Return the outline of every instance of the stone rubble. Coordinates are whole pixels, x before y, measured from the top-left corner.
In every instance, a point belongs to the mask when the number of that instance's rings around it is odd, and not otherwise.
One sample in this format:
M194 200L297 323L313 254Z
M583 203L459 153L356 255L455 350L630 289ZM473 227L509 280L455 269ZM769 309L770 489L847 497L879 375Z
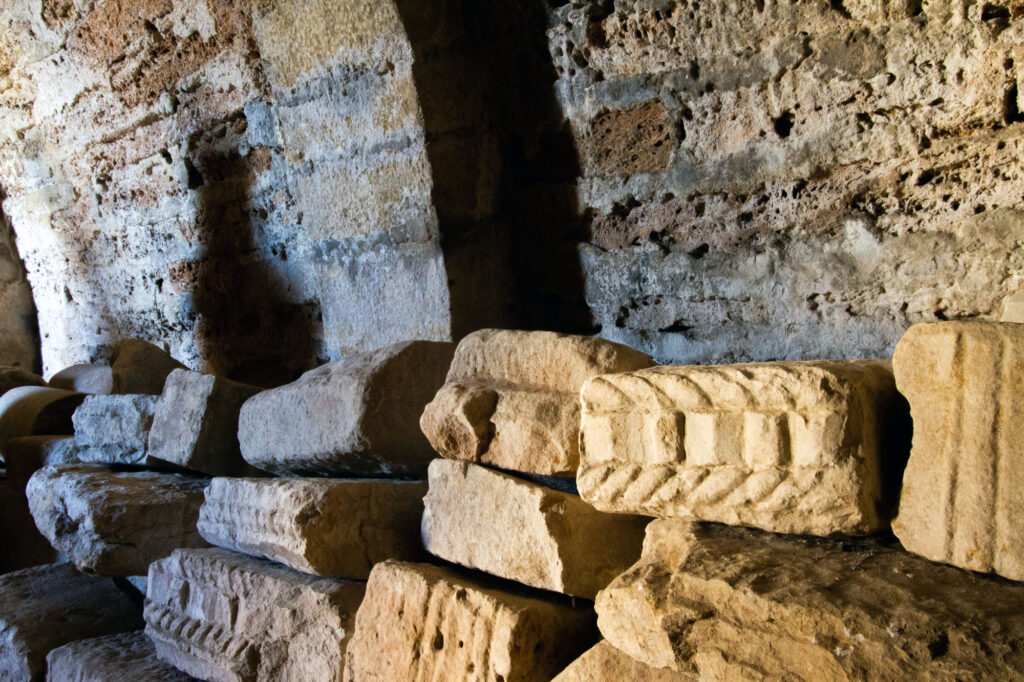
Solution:
M189 676L157 658L153 642L142 632L131 632L81 640L53 649L47 657L48 681L57 682L186 682L196 679Z
M701 679L697 674L683 673L664 668L655 668L640 662L612 646L606 640L602 640L574 661L551 681L554 682L610 682L614 681L631 682L696 682Z
M158 396L134 394L114 395L89 395L74 412L73 418L77 456L83 462L118 464L160 464L148 453L148 441L158 400Z

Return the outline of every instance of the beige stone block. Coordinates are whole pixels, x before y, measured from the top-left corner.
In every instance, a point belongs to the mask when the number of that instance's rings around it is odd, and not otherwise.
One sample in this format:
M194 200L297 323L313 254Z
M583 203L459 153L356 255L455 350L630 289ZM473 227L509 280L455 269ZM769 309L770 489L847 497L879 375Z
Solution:
M161 395L166 377L174 370L186 367L162 349L139 338L128 338L118 343L112 355L112 394L138 394Z
M198 530L207 541L218 546L277 561L300 571L326 577L365 579L375 563L389 558L416 559L424 554L419 529L426 483L377 480L215 478L206 491L206 499L200 510Z
M159 658L200 679L222 682L255 681L307 682L312 680L331 682L342 680L343 655L352 633L352 624L367 585L363 582L334 580L305 575L273 563L218 549L196 550L186 548L150 565L145 607L146 633L153 641Z
M140 631L75 641L55 649L47 655L47 681L54 682L185 682L195 679L157 658L155 649L150 639Z
M893 529L906 549L926 557L976 571L992 572L1017 580L1024 580L1024 500L1020 493L1024 484L1024 411L1019 400L1024 390L1024 325L973 321L926 324L912 326L896 347L893 360L897 384L910 403L914 425L913 446L904 477L898 516L893 523Z
M47 383L50 387L90 394L111 394L113 387L113 376L111 367L106 365L88 364L78 364L66 368L53 375Z
M695 681L699 679L697 675L689 673L683 673L664 668L655 668L634 659L617 649L606 641L602 640L578 658L551 681L554 682L609 682L613 681L634 682L678 682Z
M901 461L905 461L905 406L896 391L888 361L817 361L716 366L668 366L595 378L582 387L581 456L578 485L581 496L600 510L666 517L687 517L757 527L778 532L820 535L870 533L886 527L895 498Z
M536 587L590 599L638 557L647 518L599 512L575 495L555 490L466 462L437 459L429 467L429 490L426 497L422 525L423 542L429 552L444 559Z
M775 535L756 530L676 519L661 519L649 525L642 558L597 596L598 626L609 643L646 664L699 674L701 679L881 680L900 679L1020 679L1024 664L1024 628L1024 587L930 562L900 549L895 543L870 539L829 539Z
M0 445L14 438L38 435L73 435L72 415L85 398L85 394L39 386L19 386L11 389L0 395Z
M446 457L482 463L508 469L546 475L574 476L579 462L579 390L586 380L597 375L651 367L650 358L625 346L600 339L545 332L482 330L469 335L460 342L445 384L424 412L419 424L436 450Z
M422 564L387 561L376 565L370 575L365 597L356 617L355 631L346 653L345 679L350 682L378 682L443 680L450 682L490 681L545 682L596 638L591 609L487 586L457 570Z

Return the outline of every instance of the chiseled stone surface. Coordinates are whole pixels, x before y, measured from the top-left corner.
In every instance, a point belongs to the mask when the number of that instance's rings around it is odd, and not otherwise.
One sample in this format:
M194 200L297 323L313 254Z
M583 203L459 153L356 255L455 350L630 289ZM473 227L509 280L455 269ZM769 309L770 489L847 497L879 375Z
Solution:
M0 575L0 680L40 682L44 679L47 655L52 649L77 640L140 629L142 625L140 609L107 578L85 576L69 564L49 564Z
M89 364L76 364L61 370L52 376L47 383L50 387L90 394L110 394L113 390L113 376L112 369L109 365Z
M634 659L613 646L606 641L602 640L574 661L564 670L554 678L551 682L611 682L615 681L628 682L695 682L700 679L696 674L684 673L665 668L655 668Z
M426 483L363 479L269 479L215 478L207 488L198 523L198 530L208 543L280 562L297 570L325 577L366 579L375 563L390 558L409 560L421 558L423 552L420 527Z
M470 463L437 458L429 467L429 490L426 497L422 525L423 542L428 551L444 559L536 587L590 599L639 557L646 518L597 511L576 495L555 490Z
M126 464L151 464L155 463L148 453L148 439L159 397L151 395L131 394L127 395L92 395L87 397L74 413L73 418L76 445L79 459L86 462Z
M37 435L71 435L74 431L72 420L72 415L85 398L84 394L41 386L20 386L11 389L0 395L0 444L17 437Z
M158 659L152 642L142 631L137 631L76 641L54 649L47 656L48 682L186 682L195 679Z
M168 377L156 409L148 440L149 452L152 457L211 475L224 476L237 476L253 473L242 458L238 440L239 413L243 403L262 389L221 378L176 368Z
M271 562L220 549L180 550L150 566L145 612L146 634L153 640L159 658L200 679L215 681L265 681L300 682L314 680L330 682L342 680L343 655L352 633L353 621L367 583L320 578L299 573Z
M647 514L662 517L688 517L756 527L777 532L820 535L869 533L886 527L898 488L902 441L897 418L906 407L896 390L888 361L814 362L665 367L594 378L582 388L581 463L577 484L582 497L603 511Z
M755 530L675 519L655 520L648 528L642 558L597 596L598 627L611 644L646 664L699 674L702 679L783 679L806 680L893 679L1020 679L1024 668L1024 587L929 561L873 539L851 540L774 535Z
M588 605L573 607L561 601L546 600L533 594L513 593L473 579L464 572L432 565L388 560L375 566L369 578L365 597L356 617L354 634L346 652L345 675L346 682L376 682L444 680L448 682L475 681L546 682L595 639L594 616Z
M965 321L916 325L909 330L897 346L893 361L898 388L909 399L914 425L913 446L904 477L898 516L893 523L893 529L906 549L926 557L976 571L992 572L1017 580L1024 580L1024 499L1020 494L1024 481L1024 410L1019 403L1024 392L1024 324Z
M574 476L579 463L579 391L585 380L596 375L640 369L654 364L649 357L624 346L596 338L539 331L532 332L488 329L475 332L460 340L445 384L422 414L420 425L435 449L445 457L477 462L507 469L545 475Z
M349 473L359 475L422 475L431 458L435 456L418 423L422 410L443 383L454 351L452 343L411 341L366 353L356 354L306 373L296 382L257 394L245 402L240 412L239 435L243 458L258 469L280 474L320 475Z
M210 480L179 475L146 471L118 472L96 464L60 467L46 467L36 472L29 481L26 491L31 511L37 526L50 542L81 570L101 575L126 576L145 574L149 563L168 555L174 548L207 546L195 528L204 491Z

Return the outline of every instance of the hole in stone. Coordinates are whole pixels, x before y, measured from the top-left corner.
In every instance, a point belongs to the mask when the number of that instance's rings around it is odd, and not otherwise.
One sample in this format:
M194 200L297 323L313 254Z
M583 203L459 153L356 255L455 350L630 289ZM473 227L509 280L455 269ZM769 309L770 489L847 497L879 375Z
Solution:
M793 128L795 121L795 115L790 111L785 111L778 117L774 119L773 126L776 133L779 137L784 139L789 136Z
M443 649L444 643L444 638L442 632L438 631L433 638L431 644L432 648L436 651Z

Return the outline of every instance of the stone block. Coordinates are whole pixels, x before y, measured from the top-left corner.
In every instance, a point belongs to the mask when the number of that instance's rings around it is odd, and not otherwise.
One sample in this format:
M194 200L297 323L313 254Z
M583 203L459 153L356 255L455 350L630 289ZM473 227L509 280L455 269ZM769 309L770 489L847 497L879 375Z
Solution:
M579 390L586 380L597 375L641 369L653 365L649 357L619 344L595 338L544 332L482 330L468 335L459 343L445 384L425 410L419 424L435 449L445 457L482 463L507 469L545 475L575 476L579 461Z
M215 478L206 492L206 500L201 508L198 526L200 534L211 544L276 561L300 571L326 577L366 579L375 563L389 558L416 559L424 554L419 529L426 483L378 480L300 479L247 479Z
M69 564L50 564L0 575L0 669L0 679L42 681L45 675L47 654L55 648L76 640L135 630L143 627L140 609L108 579L85 576Z
M345 657L345 680L352 682L391 682L397 680L445 680L451 682L486 680L547 681L596 638L592 611L587 607L570 608L569 604L486 585L458 570L425 564L386 561L376 565L370 575L364 599L355 620L355 630Z
M581 141L581 150L591 174L624 175L662 171L666 169L677 144L676 125L661 100L652 100L620 110L602 113L592 120L590 129Z
M649 525L642 558L597 596L598 626L609 643L648 665L699 674L701 679L1020 679L1024 666L1024 587L930 562L900 549L895 543L870 539L852 540L773 535L758 530L665 518Z
M48 383L50 387L90 394L109 394L113 392L113 376L111 367L107 365L87 364L76 364L60 371L51 377Z
M914 425L912 450L904 477L898 515L892 527L906 549L928 558L980 572L993 572L1015 580L1024 580L1024 500L1019 493L1024 485L1024 411L1019 400L1024 388L1024 324L965 321L915 325L909 329L896 347L893 360L897 386L909 401Z
M813 362L663 367L595 378L582 389L581 463L578 484L581 496L600 510L666 517L687 517L755 527L778 532L820 535L870 533L887 527L905 458L905 429L898 428L906 407L896 390L888 361Z
M677 682L696 681L701 678L694 674L677 672L666 668L654 668L634 659L616 648L603 639L573 662L551 681L554 682L604 682L608 681L651 682Z
M117 472L96 464L60 467L44 467L32 476L26 488L29 505L37 526L51 543L83 572L113 576L144 575L150 563L167 555L177 547L207 547L196 528L203 492L210 480L149 471Z
M213 376L179 369L171 372L165 383L163 392L157 405L148 442L151 457L207 474L221 476L236 476L254 473L242 458L238 438L239 413L244 402L263 389Z
M11 366L2 366L0 369L0 396L11 389L22 386L43 386L47 385L43 378L33 373L27 371L19 367Z
M0 446L0 453L8 476L23 488L30 476L38 469L48 465L58 465L79 463L73 436L25 436L13 439Z
M258 469L281 474L422 475L434 454L417 424L424 407L442 384L454 350L453 343L411 341L348 357L307 372L296 382L255 395L242 406L239 423L239 437L243 458Z
M146 633L153 641L159 658L200 679L215 681L341 681L344 651L351 636L353 621L367 585L363 582L333 580L306 575L264 560L252 558L221 549L175 551L171 556L151 564L145 606Z
M118 395L95 395L87 397L73 415L75 438L79 460L86 462L127 464L156 464L148 454L148 440L159 398L152 395L122 394Z
M444 559L532 586L590 599L639 556L646 518L599 512L575 495L555 490L466 462L437 459L429 467L429 490L424 502L422 532L424 544L429 552Z
M184 365L177 361L162 349L141 339L131 338L120 341L112 354L112 394L138 394L161 395L166 377L175 369L186 369Z
M13 438L37 435L73 435L72 414L87 396L83 394L40 386L22 386L10 389L0 397L0 446Z
M157 658L155 648L144 632L138 631L76 641L54 649L47 656L47 679L52 682L187 682L195 679Z

